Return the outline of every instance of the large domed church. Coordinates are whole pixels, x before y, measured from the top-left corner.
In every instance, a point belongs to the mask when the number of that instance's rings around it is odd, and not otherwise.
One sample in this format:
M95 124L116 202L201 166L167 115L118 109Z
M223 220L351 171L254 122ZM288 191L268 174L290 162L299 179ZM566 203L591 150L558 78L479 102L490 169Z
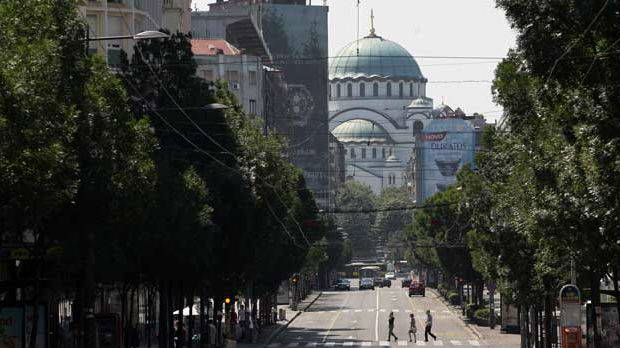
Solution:
M346 45L331 61L329 71L330 94L329 103L329 128L333 135L345 146L345 177L349 180L353 179L369 185L376 194L389 187L409 187L411 191L414 184L412 165L415 144L414 131L415 120L426 120L432 117L433 101L426 96L426 84L428 80L423 75L414 57L403 47L376 34L373 26L369 35ZM418 123L417 127L424 127Z

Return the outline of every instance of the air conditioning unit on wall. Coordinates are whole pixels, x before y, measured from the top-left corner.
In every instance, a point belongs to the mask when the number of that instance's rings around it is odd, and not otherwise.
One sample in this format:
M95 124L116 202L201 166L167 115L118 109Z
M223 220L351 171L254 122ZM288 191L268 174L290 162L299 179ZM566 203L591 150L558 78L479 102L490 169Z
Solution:
M238 83L234 83L232 84L231 85L232 89L237 90L240 88L240 84Z

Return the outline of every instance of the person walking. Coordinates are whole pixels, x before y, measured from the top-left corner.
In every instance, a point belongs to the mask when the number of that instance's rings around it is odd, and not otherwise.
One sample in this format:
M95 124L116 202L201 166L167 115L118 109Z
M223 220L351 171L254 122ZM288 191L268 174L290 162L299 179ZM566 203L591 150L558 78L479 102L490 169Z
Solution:
M398 339L393 332L394 326L394 322L395 320L393 312L390 312L388 322L388 327L389 331L388 336L388 341L390 341L391 337L395 337L394 338L396 342Z
M427 318L426 316L425 331L425 342L428 342L428 335L430 335L436 342L436 336L431 332L432 326L432 320L433 320L429 310L427 310L426 312Z
M411 313L410 316L410 328L408 332L410 340L410 342L417 342L417 338L416 335L417 329L415 319L415 317L413 313ZM411 336L413 333L413 341L411 337Z

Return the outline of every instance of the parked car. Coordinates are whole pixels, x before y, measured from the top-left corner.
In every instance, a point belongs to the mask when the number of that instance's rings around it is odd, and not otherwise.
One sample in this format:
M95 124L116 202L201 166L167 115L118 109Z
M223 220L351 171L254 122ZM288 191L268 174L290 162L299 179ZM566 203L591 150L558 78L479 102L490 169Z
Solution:
M425 285L423 282L417 281L412 281L410 285L409 286L409 296L418 295L422 295L424 298L425 294Z
M391 279L390 280L396 279L396 277L394 272L388 272L385 274L385 278L387 279Z
M350 291L350 281L345 279L342 279L338 281L338 283L334 286L334 290L345 290Z
M412 279L410 278L406 278L402 280L401 283L402 288L408 288L410 285L412 281Z
M378 287L380 287L383 282L384 278L382 277L375 277L373 280L373 286Z
M380 286L381 287L389 287L387 288L391 287L391 283L392 283L390 279L385 278L382 282Z
M368 289L374 290L375 286L372 278L364 278L360 280L359 290Z

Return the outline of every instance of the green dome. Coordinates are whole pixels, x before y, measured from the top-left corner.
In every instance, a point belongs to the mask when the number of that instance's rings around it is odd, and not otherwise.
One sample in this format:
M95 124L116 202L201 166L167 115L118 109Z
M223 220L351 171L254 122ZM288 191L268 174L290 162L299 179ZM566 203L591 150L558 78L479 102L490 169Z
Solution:
M329 70L329 79L338 79L367 77L365 78L378 77L395 79L400 78L404 79L425 80L417 63L408 51L397 43L385 39L376 35L372 34L359 40L353 42L344 47L331 62Z
M353 119L342 123L335 128L332 133L340 142L347 143L355 142L364 143L387 143L392 141L386 130L382 127L370 121L362 119Z

